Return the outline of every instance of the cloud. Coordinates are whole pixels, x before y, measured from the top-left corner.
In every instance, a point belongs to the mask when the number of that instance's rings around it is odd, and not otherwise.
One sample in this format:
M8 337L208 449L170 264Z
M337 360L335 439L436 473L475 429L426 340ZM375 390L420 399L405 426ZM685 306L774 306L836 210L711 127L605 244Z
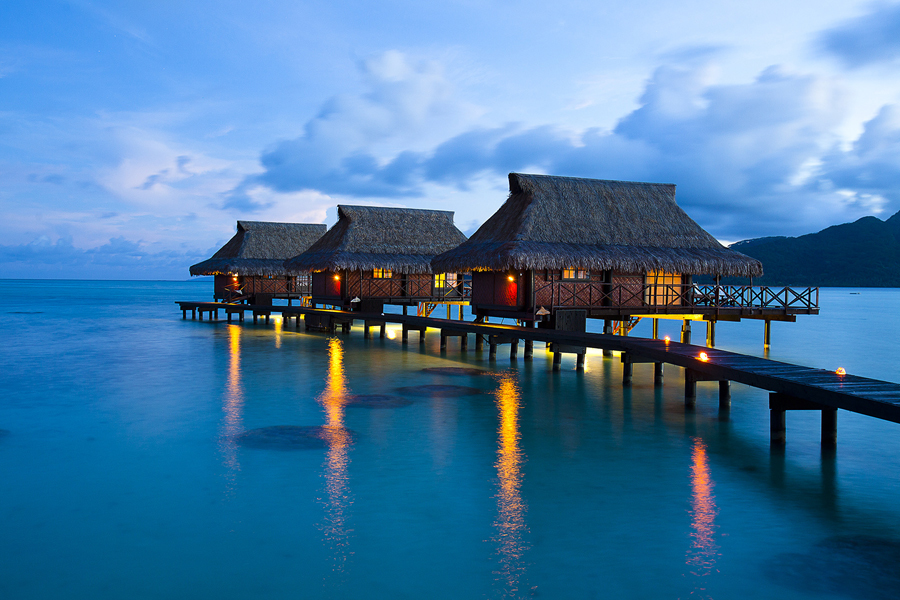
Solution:
M53 242L45 235L25 244L15 245L0 245L0 278L71 278L122 279L187 279L187 266L203 260L208 254L194 250L150 252L142 244L120 237L112 238L105 244L90 249L81 249L74 246L72 238L68 236L62 237Z
M817 46L824 52L836 57L849 67L855 68L878 63L896 63L900 57L900 3L889 4L881 3L874 5L869 13L822 32L817 39Z
M864 131L849 150L844 151L837 147L823 157L821 170L830 185L844 194L848 203L876 212L887 205L894 211L900 204L900 107L889 105L881 108L877 115L865 124Z
M280 192L314 189L327 194L378 197L397 197L421 194L417 172L423 158L416 146L458 123L465 123L476 111L472 106L454 99L451 86L439 64L433 61L415 62L400 52L390 51L360 64L360 72L367 89L364 94L335 96L327 101L316 116L305 124L302 136L279 142L261 154L263 174L247 178L238 190L258 183Z

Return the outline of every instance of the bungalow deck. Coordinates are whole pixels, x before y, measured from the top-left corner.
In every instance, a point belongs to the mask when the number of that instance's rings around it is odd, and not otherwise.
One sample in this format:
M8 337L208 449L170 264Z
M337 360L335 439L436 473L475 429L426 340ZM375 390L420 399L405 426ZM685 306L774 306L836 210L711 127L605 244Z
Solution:
M448 337L461 337L461 346L466 347L469 333L475 334L476 349L481 349L486 338L490 347L490 357L495 359L497 345L510 344L510 359L518 358L518 340L525 341L524 358L530 358L535 340L550 343L554 354L554 368L558 368L562 352L578 353L582 365L584 348L622 352L623 385L630 385L633 377L633 365L637 363L654 363L654 382L663 385L663 364L685 368L685 405L691 408L696 402L696 383L702 381L719 381L720 411L730 408L730 381L769 391L771 439L774 446L785 442L785 410L819 410L822 414L822 444L829 445L836 443L836 410L841 409L900 424L900 384L780 362L707 347L670 341L603 334L573 332L518 326L441 319L409 315L363 313L293 306L260 306L178 301L184 319L191 312L194 319L207 313L211 319L222 309L230 319L236 313L243 322L245 311L253 312L254 318L279 313L287 320L294 318L298 328L302 318L332 332L339 323L346 333L354 321L363 321L366 338L372 326L379 326L383 338L387 322L403 325L403 342L407 341L409 331L418 331L420 342L424 342L426 329L432 328L441 330L442 351Z

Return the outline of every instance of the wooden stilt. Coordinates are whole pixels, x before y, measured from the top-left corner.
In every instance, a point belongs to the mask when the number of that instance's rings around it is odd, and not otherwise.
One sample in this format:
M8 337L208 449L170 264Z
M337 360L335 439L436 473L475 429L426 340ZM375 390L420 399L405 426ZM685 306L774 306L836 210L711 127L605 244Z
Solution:
M685 391L685 406L688 408L693 408L696 404L696 377L694 372L687 368L684 373Z
M577 353L576 366L576 370L581 371L583 371L585 366L585 354L583 353L579 353L578 355Z
M731 382L727 380L719 380L719 406L720 410L728 410L731 406Z
M827 447L834 447L837 443L837 409L831 408L826 408L821 411L821 445Z
M654 364L654 386L659 387L663 385L664 381L664 363L658 362Z
M466 351L468 346L468 334L463 334L461 337L460 341L461 345L461 351Z
M608 335L612 335L613 331L612 320L608 319L604 320L603 333ZM605 357L612 357L613 355L612 351L607 349L603 349L602 354Z
M523 357L526 359L532 359L533 355L533 345L534 341L529 339L524 341L524 352Z
M407 305L403 305L402 308L402 313L404 316L407 315Z
M774 408L770 408L770 444L777 446L783 446L786 442L786 420L785 416L786 412L784 409Z
M711 348L715 347L715 328L716 322L711 320L712 321L707 321L707 336L706 345Z
M446 350L447 344L447 337L443 331L442 329L440 337L440 350Z
M681 343L690 344L691 342L691 321L686 318L683 322L681 332Z
M561 366L561 362L562 354L561 352L553 352L553 371L559 371Z
M659 319L655 318L653 319L652 320L652 338L655 339L659 339L659 330L658 332Z
M402 325L402 329L401 340L403 344L409 343L408 342L409 331L406 324L405 323Z
M771 325L771 320L765 320L764 325L764 349L769 351L770 347Z
M518 339L513 339L510 344L510 360L517 360L518 356L517 357L518 351Z
M492 342L489 342L489 359L491 360L495 360L496 356L497 344Z
M380 338L382 338L386 337L386 322L382 322L380 326Z
M631 386L633 377L633 363L629 362L623 362L623 386Z
M484 340L484 336L482 334L478 333L476 334L475 335L475 347L476 351L483 351Z

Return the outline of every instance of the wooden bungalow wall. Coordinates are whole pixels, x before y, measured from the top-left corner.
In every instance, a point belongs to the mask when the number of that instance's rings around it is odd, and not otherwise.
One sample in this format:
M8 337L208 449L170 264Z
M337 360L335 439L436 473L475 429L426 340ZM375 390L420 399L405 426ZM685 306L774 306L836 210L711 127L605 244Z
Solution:
M624 307L640 307L650 305L673 305L679 303L682 296L681 291L670 286L646 287L653 281L648 281L644 273L613 273L610 280L604 272L591 273L586 279L563 280L561 270L542 270L533 272L534 305L525 295L528 273L523 276L513 273L515 281L508 280L510 273L502 272L474 272L472 278L472 305L514 308L518 310L527 310L533 307L576 307L581 308L607 306Z

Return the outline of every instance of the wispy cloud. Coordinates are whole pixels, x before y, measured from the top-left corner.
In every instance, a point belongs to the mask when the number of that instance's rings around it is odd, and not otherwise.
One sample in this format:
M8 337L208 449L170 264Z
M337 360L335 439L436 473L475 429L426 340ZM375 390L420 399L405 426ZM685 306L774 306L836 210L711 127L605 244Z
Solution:
M821 33L817 40L818 47L826 53L838 58L847 66L853 68L879 63L897 63L900 59L900 3L882 3L874 4L868 13L840 24Z

